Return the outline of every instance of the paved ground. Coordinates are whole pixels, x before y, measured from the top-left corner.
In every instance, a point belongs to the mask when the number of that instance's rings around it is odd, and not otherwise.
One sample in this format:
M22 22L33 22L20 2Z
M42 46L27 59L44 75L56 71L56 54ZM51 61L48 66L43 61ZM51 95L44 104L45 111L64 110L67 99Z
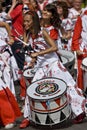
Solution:
M68 120L68 121L54 126L43 126L32 124L28 127L24 129L27 130L87 130L87 118L85 118L83 122L79 124L72 124L72 122ZM12 128L12 130L20 130L19 127L19 122L16 127ZM4 130L4 128L1 128L0 130Z

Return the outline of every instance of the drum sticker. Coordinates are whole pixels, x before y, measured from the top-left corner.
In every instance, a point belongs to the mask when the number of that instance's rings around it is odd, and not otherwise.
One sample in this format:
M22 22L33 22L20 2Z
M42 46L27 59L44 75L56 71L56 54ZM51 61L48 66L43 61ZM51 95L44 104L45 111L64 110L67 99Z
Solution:
M51 99L61 96L61 94L64 94L66 90L66 86L65 82L59 79L60 80L56 79L50 78L49 79L45 79L35 82L31 84L27 91L30 92L30 91L33 93L30 93L31 97L35 99L40 99L45 100L50 98ZM32 89L33 86L33 91Z
M37 86L36 91L38 94L48 95L49 94L56 92L59 88L58 84L51 82L43 82L45 83L41 83L41 84Z

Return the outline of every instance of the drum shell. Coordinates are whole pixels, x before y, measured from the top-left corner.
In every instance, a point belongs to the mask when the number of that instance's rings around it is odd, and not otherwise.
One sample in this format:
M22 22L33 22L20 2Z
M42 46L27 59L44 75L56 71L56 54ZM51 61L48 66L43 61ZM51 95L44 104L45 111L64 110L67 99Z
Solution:
M62 97L55 99L53 99L48 101L38 102L36 99L36 101L30 98L29 97L30 102L31 114L32 121L37 124L44 125L54 125L62 122L66 120L67 120L67 119L70 115L71 114L71 110L66 98L66 94L62 95ZM47 107L47 102L49 102L49 104ZM61 104L59 103L60 101L61 103Z
M52 113L48 113L45 114L43 113L44 114L40 113L37 112L32 110L31 113L32 120L35 124L44 125L53 125L58 124L62 122L67 120L70 116L71 114L71 110L69 104L66 105L66 106L59 111L54 112Z
M67 120L67 119L71 114L71 110L67 100L67 88L62 94L51 98L51 93L50 95L49 93L50 97L49 99L44 98L46 96L44 95L43 95L43 99L38 99L32 98L32 97L28 95L30 107L31 113L31 119L35 124L46 125L54 125L62 122L66 120Z

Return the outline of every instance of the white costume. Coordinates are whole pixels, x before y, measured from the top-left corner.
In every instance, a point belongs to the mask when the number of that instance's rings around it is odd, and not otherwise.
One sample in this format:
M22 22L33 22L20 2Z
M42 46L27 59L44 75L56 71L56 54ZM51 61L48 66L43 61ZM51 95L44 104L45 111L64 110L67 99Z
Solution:
M0 69L2 73L2 79L5 83L7 87L8 86L12 93L15 95L15 90L13 80L13 75L15 75L15 71L13 74L14 69L15 68L11 66L15 66L16 62L14 56L10 56L12 55L11 49L7 42L8 41L9 41L8 33L7 32L5 28L4 27L0 27ZM18 68L16 64L16 70Z
M69 9L69 13L68 16L72 21L73 25L73 29L74 29L75 23L77 20L78 16L79 16L84 12L84 8L81 9L81 13L80 13L76 10L74 8L70 8L72 9ZM75 17L77 18L74 18Z
M38 3L40 10L43 10L46 5L53 2L51 1L53 0L44 0L43 3L40 3L38 0Z
M61 40L62 36L60 29L59 32L59 37L60 37L57 42L59 50L60 49L69 50L70 52L71 48L72 38L68 39L70 40L65 41L65 42ZM63 27L66 32L68 31L72 31L73 29L72 24L73 26L71 19L67 18L65 19L63 19L62 22L61 26ZM72 34L71 35L72 37Z
M82 106L84 106L83 103L85 99L82 94L80 89L77 88L79 87L77 87L75 82L72 77L66 69L62 64L59 59L55 52L52 52L52 53L41 55L43 56L38 56L37 59L37 70L32 81L32 82L36 81L45 77L54 77L59 78L66 82L67 86L67 95L69 103L71 106L72 111L75 116L77 116L82 113L83 113L84 109ZM38 52L47 49L45 48L49 48L49 46L45 41L43 38L42 33L41 31L38 35L38 38L34 39L33 40L31 36L29 39L29 42L33 48L35 52ZM27 96L26 98L25 103L24 114L24 118L29 117L30 120L30 114L29 101Z

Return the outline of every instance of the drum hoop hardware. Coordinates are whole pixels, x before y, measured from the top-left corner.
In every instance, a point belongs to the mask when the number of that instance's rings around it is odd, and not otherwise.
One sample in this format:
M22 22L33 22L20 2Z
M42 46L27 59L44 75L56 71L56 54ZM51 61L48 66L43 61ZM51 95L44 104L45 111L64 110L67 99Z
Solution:
M57 99L61 97L61 95L64 95L66 93L67 89L66 87L66 90L60 95L53 98L47 99L40 99L40 101L45 102L47 101L45 100L48 100L51 101L49 100L54 101L51 99ZM39 101L39 99L31 98L33 97L29 96L32 100L40 102ZM27 93L27 95L28 95L28 94Z

